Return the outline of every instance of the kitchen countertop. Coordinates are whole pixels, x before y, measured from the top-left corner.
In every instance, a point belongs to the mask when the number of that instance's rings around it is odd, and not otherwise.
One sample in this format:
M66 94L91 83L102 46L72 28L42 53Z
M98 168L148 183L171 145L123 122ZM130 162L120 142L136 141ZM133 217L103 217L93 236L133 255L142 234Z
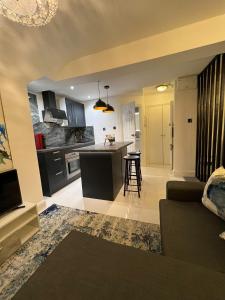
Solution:
M78 149L76 148L83 149L80 147L85 147L86 149L86 146L94 145L94 142L85 142L83 143L74 143L76 144L66 146L54 147L43 149L41 149L37 150L37 153L45 153L53 151L62 150L64 150L72 148Z
M110 146L109 144L103 145L105 144L97 144L89 146L76 149L78 153L79 152L115 152L123 148L128 146L134 142L117 142Z

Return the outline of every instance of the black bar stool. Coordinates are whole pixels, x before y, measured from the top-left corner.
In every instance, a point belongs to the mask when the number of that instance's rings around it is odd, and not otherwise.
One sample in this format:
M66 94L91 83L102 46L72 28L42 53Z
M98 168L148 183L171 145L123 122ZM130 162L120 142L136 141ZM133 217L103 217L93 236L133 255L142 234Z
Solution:
M140 197L141 186L140 169L140 157L136 155L126 155L128 156L124 156L125 164L125 169L124 188L124 196L126 195L126 191L133 192L137 192L139 197ZM138 184L134 185L130 184L131 176L135 177L136 183ZM137 188L137 190L129 190L129 186L136 186ZM132 167L133 163L134 164L135 172L132 172L134 174L131 174Z
M140 180L142 181L141 164L141 152L139 151L136 151L132 152L128 152L128 155L135 156L133 155L138 156L139 156L140 162L140 169L139 167L140 173ZM131 174L132 172L132 165L131 167ZM133 164L132 164L133 166L135 165Z

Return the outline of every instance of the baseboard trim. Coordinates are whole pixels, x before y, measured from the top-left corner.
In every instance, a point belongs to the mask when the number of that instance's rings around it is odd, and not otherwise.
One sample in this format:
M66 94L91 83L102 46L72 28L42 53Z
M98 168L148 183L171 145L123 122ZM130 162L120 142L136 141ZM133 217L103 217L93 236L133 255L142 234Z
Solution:
M185 171L187 170L183 171L179 171L175 170L174 169L173 174L175 177L195 177L195 171Z

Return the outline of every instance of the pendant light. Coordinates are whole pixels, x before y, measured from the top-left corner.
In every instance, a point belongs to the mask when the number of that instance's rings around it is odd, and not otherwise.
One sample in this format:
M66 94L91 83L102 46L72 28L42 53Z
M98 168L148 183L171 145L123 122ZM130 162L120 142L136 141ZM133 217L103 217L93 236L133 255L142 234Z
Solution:
M94 110L102 110L102 111L106 109L107 107L105 102L100 99L100 93L99 80L98 82L98 86L99 98L98 100L93 107Z
M108 90L110 87L111 86L107 85L103 87L107 90L107 102L106 109L103 110L103 113L110 113L114 112L114 110L113 106L111 106L108 102Z

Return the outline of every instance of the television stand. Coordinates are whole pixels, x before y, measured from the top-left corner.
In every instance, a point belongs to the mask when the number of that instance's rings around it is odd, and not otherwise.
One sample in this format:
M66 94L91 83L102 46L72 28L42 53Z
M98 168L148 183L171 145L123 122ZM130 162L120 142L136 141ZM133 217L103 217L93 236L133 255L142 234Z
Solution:
M39 230L40 227L39 222L39 218L37 208L35 204L26 202L23 208L20 206L14 210L4 214L0 218L0 264L2 263L20 247Z
M23 204L21 205L20 205L14 208L14 210L23 208L27 207Z

